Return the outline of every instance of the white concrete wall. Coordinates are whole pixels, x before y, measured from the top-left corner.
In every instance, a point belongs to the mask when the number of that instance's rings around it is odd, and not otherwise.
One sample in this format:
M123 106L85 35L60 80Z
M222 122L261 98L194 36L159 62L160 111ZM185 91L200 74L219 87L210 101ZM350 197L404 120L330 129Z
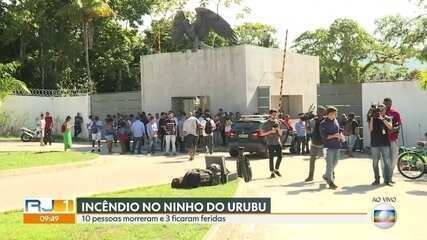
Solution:
M363 120L366 124L367 120L366 112L367 113L372 103L381 103L385 97L390 97L393 101L393 106L400 111L401 116L403 123L403 135L406 145L414 146L418 140L424 139L424 133L427 132L427 91L421 89L416 81L396 81L392 82L366 83L362 84L362 94ZM370 146L370 137L367 126L364 129L364 146ZM400 135L401 140L400 142L402 145L402 135Z
M151 55L142 57L142 81L143 109L148 112L166 111L171 109L171 97L200 96L210 96L210 107L213 112L222 107L225 111L239 111L243 113L250 113L257 112L256 90L258 86L272 86L271 95L279 95L280 80L274 77L275 73L281 72L283 56L283 51L279 49L272 49L246 45L232 47L200 50L194 53L190 52L184 53L170 53ZM305 56L289 53L287 57L286 77L284 94L304 94L304 107L306 110L311 103L317 104L317 96L316 87L319 82L319 62L318 57Z
M167 111L171 109L171 97L175 97L210 96L210 108L215 111L222 107L227 111L237 111L245 108L246 104L245 79L245 53L243 47L229 47L218 49L206 49L195 52L179 53L168 53L144 56L142 60L143 71L142 81L143 109L147 112L154 112Z
M40 119L40 114L48 111L53 115L55 123L55 129L54 134L60 134L60 126L68 115L72 117L72 122L78 111L84 119L83 133L79 136L86 137L87 135L87 129L84 127L90 112L90 96L62 97L49 97L27 96L8 96L0 106L0 113L6 113L13 119L11 127L19 128L23 126L30 128L35 128L38 120Z
M256 111L257 103L256 99L257 97L256 91L258 86L271 86L270 93L273 96L280 96L281 74L283 62L283 50L274 48L265 48L253 46L246 46L246 52L247 92L248 107L253 111ZM286 56L285 75L283 87L283 95L303 95L303 111L307 111L311 104L317 105L317 86L320 82L320 77L319 58L315 56L307 56L288 52ZM270 106L277 109L279 106ZM271 102L274 105L278 105L278 103Z

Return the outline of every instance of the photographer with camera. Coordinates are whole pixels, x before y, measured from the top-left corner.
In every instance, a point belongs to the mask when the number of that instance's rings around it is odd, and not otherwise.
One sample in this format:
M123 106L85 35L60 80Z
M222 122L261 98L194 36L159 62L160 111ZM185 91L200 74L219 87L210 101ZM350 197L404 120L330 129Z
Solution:
M392 123L390 118L386 116L386 107L382 104L377 105L372 105L368 113L368 124L370 133L371 141L371 151L373 162L373 168L375 180L372 184L374 186L380 184L379 163L380 157L383 162L383 168L382 173L385 185L391 186L391 168L390 141L388 135L389 132L392 128Z
M382 101L386 108L386 115L390 117L391 117L392 123L392 130L388 132L390 133L388 135L390 142L390 153L391 157L390 170L390 183L394 184L393 177L394 168L396 167L398 158L399 150L399 137L400 127L402 123L399 111L394 108L392 108L392 101L390 98L386 98Z
M280 127L279 122L277 118L277 110L271 109L269 112L270 116L267 122L263 123L262 131L261 135L265 137L268 149L269 159L269 166L271 174L270 177L274 179L276 175L281 177L279 170L280 165L282 158L282 148L281 137L284 131ZM276 163L274 165L274 157L277 157Z

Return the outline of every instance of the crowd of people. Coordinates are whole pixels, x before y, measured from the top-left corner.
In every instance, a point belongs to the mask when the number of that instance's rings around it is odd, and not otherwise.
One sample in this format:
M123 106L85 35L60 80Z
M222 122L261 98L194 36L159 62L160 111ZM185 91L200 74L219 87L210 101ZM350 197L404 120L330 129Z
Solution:
M113 153L113 145L120 144L121 154L142 154L142 146L146 146L147 154L154 154L159 150L167 156L187 152L190 160L194 160L194 156L200 149L207 153L212 154L215 146L227 146L228 136L234 122L240 119L240 113L228 113L220 109L217 113L212 115L209 110L184 113L180 111L176 114L172 111L153 114L142 112L135 115L118 114L114 115L107 115L103 122L98 116L90 116L86 124L92 146L92 152L101 152L101 138L105 139L108 153ZM349 157L353 157L353 149L356 141L359 137L359 124L354 113L340 115L341 119L337 119L337 109L331 106L326 108L318 105L316 114L301 114L299 119L293 124L290 119L289 115L279 115L276 110L270 110L268 121L263 124L261 135L265 137L269 155L270 178L281 176L279 171L283 152L282 134L286 131L292 131L296 134L291 147L297 154L310 154L309 172L305 182L313 181L316 160L322 155L326 148L326 168L323 178L328 184L331 189L336 189L335 178L335 168L338 162L340 150L345 148ZM393 171L396 166L399 147L399 130L402 123L399 112L392 107L392 99L385 98L383 103L372 107L367 116L371 142L370 146L373 165L374 181L372 185L380 185L380 176L379 161L382 160L382 175L386 185L393 185ZM78 113L74 118L74 124L71 117L67 116L60 129L63 135L65 152L72 147L72 129L74 129L74 138L78 137L84 125L84 119ZM41 145L51 144L54 122L50 112L40 117L40 125L42 132Z
M231 127L232 123L240 118L240 113L225 112L221 108L216 114L212 115L209 110L202 111L200 108L198 111L186 113L182 112L175 113L172 111L153 114L142 112L135 115L131 114L108 114L103 122L98 116L90 116L85 125L89 134L89 139L92 144L92 152L101 152L101 138L105 139L108 153L112 153L114 145L120 144L121 154L131 153L132 154L141 154L144 145L148 154L154 154L158 151L164 152L165 155L175 155L179 152L189 152L190 159L194 159L194 155L197 151L197 148L201 148L208 153L213 154L214 147L227 146L227 133L231 131ZM81 134L84 121L79 112L74 119L74 124L69 128L74 128L74 138L76 138Z

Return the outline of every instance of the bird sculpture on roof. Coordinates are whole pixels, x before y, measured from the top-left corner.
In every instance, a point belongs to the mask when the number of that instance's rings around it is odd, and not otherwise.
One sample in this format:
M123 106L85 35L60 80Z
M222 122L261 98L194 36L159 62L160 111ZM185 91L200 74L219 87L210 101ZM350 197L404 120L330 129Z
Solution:
M229 24L220 16L214 12L210 10L205 8L200 7L195 9L196 13L196 18L191 24L190 22L182 10L178 11L175 16L173 20L172 33L172 38L176 45L182 45L186 43L186 41L192 41L192 50L196 51L202 47L207 45L202 42L208 35L211 31L216 33L224 38L228 40L233 44L237 43L237 38L236 34Z

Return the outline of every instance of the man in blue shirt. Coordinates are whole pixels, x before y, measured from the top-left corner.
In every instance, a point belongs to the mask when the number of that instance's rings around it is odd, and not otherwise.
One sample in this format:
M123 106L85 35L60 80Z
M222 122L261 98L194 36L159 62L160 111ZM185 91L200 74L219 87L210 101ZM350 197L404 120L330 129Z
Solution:
M137 152L139 154L141 154L141 147L143 138L145 134L145 127L143 122L141 121L139 116L137 116L135 121L132 123L131 127L131 131L133 135L132 153L135 153L135 149L138 143Z
M326 171L323 177L327 182L330 189L336 189L337 187L334 182L335 175L334 170L337 164L339 156L339 150L341 147L341 143L344 139L344 137L340 130L339 124L336 118L337 116L337 110L334 106L329 106L326 111L327 116L325 120L320 124L320 131L324 142L324 146L327 150L326 159Z

